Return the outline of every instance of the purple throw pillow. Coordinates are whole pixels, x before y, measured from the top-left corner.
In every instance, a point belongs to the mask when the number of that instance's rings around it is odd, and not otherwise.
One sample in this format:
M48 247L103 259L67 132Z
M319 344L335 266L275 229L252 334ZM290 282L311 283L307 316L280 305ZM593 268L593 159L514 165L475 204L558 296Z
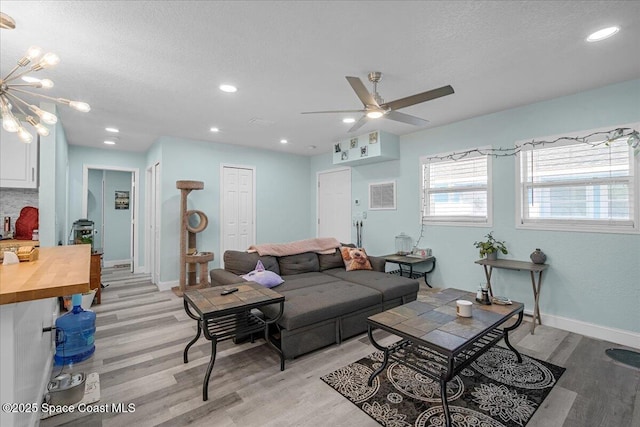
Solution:
M265 269L261 261L259 260L256 266L256 269L246 274L241 276L244 280L255 282L265 287L270 288L277 286L283 283L284 281L279 275L271 271Z

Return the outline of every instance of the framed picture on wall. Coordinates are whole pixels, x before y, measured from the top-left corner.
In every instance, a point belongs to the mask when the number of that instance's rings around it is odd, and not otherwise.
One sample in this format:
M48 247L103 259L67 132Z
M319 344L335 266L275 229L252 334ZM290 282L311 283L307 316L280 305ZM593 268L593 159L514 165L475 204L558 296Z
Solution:
M358 138L352 138L350 141L350 147L351 149L359 147L358 146Z
M129 191L115 191L115 209L118 210L128 210L129 208Z
M336 143L335 145L334 143L334 151L335 153L339 153L343 150L341 150L341 146L340 143Z

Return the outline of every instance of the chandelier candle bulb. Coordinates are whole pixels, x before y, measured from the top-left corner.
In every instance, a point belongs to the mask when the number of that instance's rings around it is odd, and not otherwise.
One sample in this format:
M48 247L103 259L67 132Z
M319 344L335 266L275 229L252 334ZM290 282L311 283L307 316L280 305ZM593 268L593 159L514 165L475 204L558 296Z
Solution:
M18 129L18 136L22 143L27 143L27 144L32 142L33 138L33 136L21 126Z

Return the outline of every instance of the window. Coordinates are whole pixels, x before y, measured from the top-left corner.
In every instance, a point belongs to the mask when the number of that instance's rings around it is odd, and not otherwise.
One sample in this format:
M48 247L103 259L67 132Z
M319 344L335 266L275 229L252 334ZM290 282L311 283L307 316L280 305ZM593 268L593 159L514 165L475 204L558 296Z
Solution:
M604 145L605 135L598 135L599 140L588 141L596 146L574 141L562 142L547 145L527 146L519 154L519 170L516 175L519 180L517 199L519 206L518 227L549 229L593 231L624 232L638 231L638 201L633 199L637 191L637 179L635 175L635 162L632 150L627 143L627 137L619 138Z
M440 159L448 155L446 153L430 158L426 157L421 158L422 186L422 216L423 222L451 223L458 225L480 225L485 226L491 224L491 194L489 180L491 173L491 157L478 154L469 155L460 160Z

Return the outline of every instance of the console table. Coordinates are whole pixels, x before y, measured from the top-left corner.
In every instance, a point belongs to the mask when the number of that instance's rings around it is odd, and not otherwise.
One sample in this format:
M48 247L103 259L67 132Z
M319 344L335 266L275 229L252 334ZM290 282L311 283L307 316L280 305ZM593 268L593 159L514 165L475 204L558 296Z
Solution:
M425 284L431 288L432 286L428 283L427 274L434 271L436 264L436 258L433 256L429 256L424 258L420 257L415 257L393 254L383 256L386 262L398 264L399 268L398 272L401 277L403 273L402 265L409 267L408 277L413 278L424 277ZM431 268L427 271L413 273L413 265L424 262L431 262Z
M493 296L491 285L491 277L493 268L523 271L530 271L531 280L534 298L534 305L531 334L534 334L536 323L536 319L541 326L541 318L539 308L539 300L542 281L542 274L549 266L546 264L537 264L529 262L512 260L501 259L493 260L481 259L474 262L483 266L487 282L488 289L491 296ZM535 273L537 273L537 282L536 277Z
M231 286L212 287L185 291L183 295L183 303L186 314L191 318L197 321L197 332L195 337L189 342L184 350L183 357L184 363L188 363L188 350L200 337L203 330L205 338L211 342L211 354L203 385L203 401L208 401L208 384L216 356L217 343L232 338L247 336L257 332L263 332L268 345L272 347L279 354L281 363L280 369L284 371L284 357L282 351L271 341L268 331L269 325L277 322L283 313L285 297L274 291L264 287L254 282L247 282ZM273 318L255 316L251 311L271 304L279 304L279 313ZM237 291L227 295L221 295L222 292L235 286Z

